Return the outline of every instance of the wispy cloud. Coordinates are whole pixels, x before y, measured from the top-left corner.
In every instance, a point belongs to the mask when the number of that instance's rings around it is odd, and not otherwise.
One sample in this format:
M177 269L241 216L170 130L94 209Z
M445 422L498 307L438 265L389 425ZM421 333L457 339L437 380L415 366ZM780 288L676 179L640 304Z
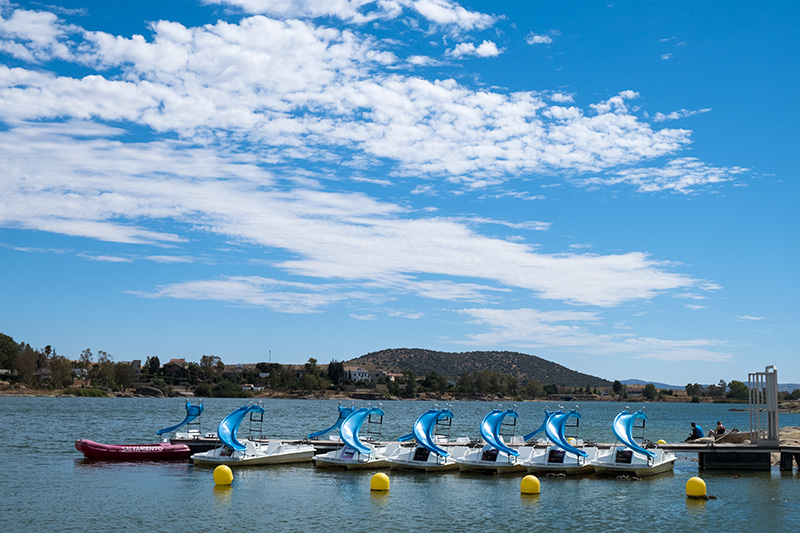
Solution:
M553 42L553 38L548 35L542 34L538 34L531 32L526 35L525 40L528 44L532 45L539 44L550 44Z
M82 253L78 254L78 256L84 259L92 261L100 262L123 263L128 263L132 262L132 258L118 256L106 255L97 255Z
M731 359L731 355L717 350L726 342L704 339L672 340L634 336L628 333L606 334L591 333L589 326L602 320L601 316L595 313L570 311L541 311L529 308L515 309L485 309L462 309L462 313L471 317L475 323L488 327L489 331L470 335L466 343L485 346L511 345L532 348L548 347L581 349L588 353L604 356L625 356L644 359L652 359L671 362L692 361L723 362Z
M696 110L691 110L683 109L666 114L659 112L652 117L655 122L662 122L670 120L676 120L706 113L712 111L709 107Z
M762 316L742 315L737 315L736 318L740 320L751 321L759 321L764 320L767 318Z
M171 298L189 300L209 300L256 307L262 307L285 313L310 313L317 312L336 302L357 297L354 293L345 295L332 286L298 283L254 276L232 276L218 279L191 281L166 285L152 292L129 291L139 296L150 298Z
M631 185L641 192L652 192L667 191L688 194L707 186L733 181L749 170L739 167L716 167L710 166L695 158L686 157L671 160L664 167L644 168L632 168L619 171L614 175L578 180L585 185L600 185L607 186L621 184Z

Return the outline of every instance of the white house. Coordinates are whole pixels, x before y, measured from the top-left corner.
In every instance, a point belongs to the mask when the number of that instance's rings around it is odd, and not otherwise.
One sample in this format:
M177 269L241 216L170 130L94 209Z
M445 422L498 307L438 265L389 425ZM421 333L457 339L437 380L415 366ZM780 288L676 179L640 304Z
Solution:
M363 381L368 382L372 381L372 376L369 371L359 367L344 367L344 372L346 378L353 382Z

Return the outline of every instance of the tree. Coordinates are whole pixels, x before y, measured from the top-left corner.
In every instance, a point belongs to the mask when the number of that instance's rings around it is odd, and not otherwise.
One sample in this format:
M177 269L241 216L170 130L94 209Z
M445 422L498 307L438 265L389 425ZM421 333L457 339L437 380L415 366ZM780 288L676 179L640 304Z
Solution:
M328 366L327 371L328 378L334 386L338 386L344 381L345 377L345 373L344 366L343 362L339 362L335 360L331 360Z
M36 380L36 373L38 369L39 354L35 351L27 344L21 344L22 348L21 353L16 357L14 370L16 370L18 379L30 387L34 387L37 385Z
M89 372L89 379L92 386L102 388L115 388L116 386L114 365L112 361L113 357L105 351L99 350L97 354L97 363L94 364Z
M728 385L728 391L727 396L730 398L740 400L745 400L749 398L749 389L747 385L740 381L732 380Z
M135 373L133 368L130 364L121 362L114 365L114 380L116 385L120 387L123 391L132 385L135 380Z
M200 366L203 371L204 379L211 381L216 376L219 365L222 362L220 357L212 355L203 355L200 360ZM223 368L224 370L224 363Z
M416 376L413 370L408 369L403 371L405 378L405 388L403 393L403 397L410 398L414 397L416 394L417 383L416 382Z
M644 387L642 391L643 396L647 399L650 400L654 399L656 395L656 389L653 383L647 383Z
M154 375L158 373L161 367L160 362L158 356L150 356L146 358L145 368L145 372L149 374Z
M316 390L319 386L318 379L314 374L310 373L304 373L300 380L300 389L307 391L311 391Z
M623 389L623 385L620 381L616 380L612 383L612 389L615 394L619 394Z
M20 346L9 336L4 334L0 334L0 368L5 369L14 369L17 357L20 353Z
M49 368L51 373L50 382L51 386L57 389L66 388L72 386L74 379L72 364L65 357L59 356L50 357L49 364Z
M702 395L703 391L703 386L697 383L692 384L687 384L685 389L687 396L694 397L698 397Z
M539 381L535 380L529 380L526 384L523 391L525 396L532 399L544 396L544 389L542 385Z
M93 355L91 350L88 348L81 352L80 357L80 363L82 368L89 370L92 362Z
M308 375L309 374L315 377L321 376L321 372L319 368L317 359L313 358L308 358L308 360L304 365L304 373Z

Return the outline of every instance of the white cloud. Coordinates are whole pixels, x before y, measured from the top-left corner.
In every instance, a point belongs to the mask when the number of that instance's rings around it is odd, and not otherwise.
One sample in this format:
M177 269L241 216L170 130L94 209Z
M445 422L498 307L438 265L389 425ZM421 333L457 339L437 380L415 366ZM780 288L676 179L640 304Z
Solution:
M687 129L654 129L631 113L627 103L639 95L629 89L585 109L566 105L572 97L470 88L452 79L430 80L403 74L393 43L297 19L278 20L257 16L191 28L167 20L151 24L152 38L120 36L71 28L50 17L38 42L20 22L4 32L5 42L24 46L33 58L62 57L93 73L79 78L52 74L43 69L0 66L0 140L4 177L0 184L0 225L117 242L175 248L206 233L280 252L271 266L291 275L347 282L347 289L316 292L242 277L165 286L157 295L215 299L307 313L349 297L349 292L387 290L429 298L486 302L511 290L551 300L606 307L697 286L697 281L638 251L610 255L537 253L535 246L481 235L460 220L428 217L361 193L324 191L322 181L329 166L360 171L372 165L388 169L377 182L383 186L398 176L475 189L493 187L522 175L565 172L572 174L616 169L673 153L690 142ZM649 190L681 190L730 176L736 169L714 169L685 158L663 169L617 171L611 178ZM438 23L477 28L488 22L449 1L405 1L395 5L419 11ZM241 8L345 10L368 5L355 2L242 3ZM131 142L125 128L166 140ZM667 173L694 170L693 183ZM526 226L520 229L546 229L546 222Z
M185 263L192 263L196 261L193 257L185 256L154 255L146 257L146 259L153 262L166 264Z
M550 100L556 103L560 103L562 104L567 103L571 103L574 101L574 97L571 95L559 92L554 92L549 95Z
M443 176L473 188L491 186L520 174L550 172L594 172L674 153L690 141L687 129L655 129L630 114L624 102L638 95L628 90L585 109L548 106L542 96L528 92L505 93L470 89L452 80L427 80L382 69L398 63L398 58L375 39L298 20L280 21L257 16L233 24L225 22L190 29L165 20L154 24L151 42L140 36L125 38L98 32L85 32L86 40L73 50L73 60L98 72L82 78L59 77L45 72L0 66L0 118L9 121L29 120L44 121L61 117L94 120L125 121L166 133L176 133L189 142L220 143L239 153L244 148L266 163L336 161L357 166L385 160L394 162L393 174L407 176ZM493 54L497 46L489 42L474 48L475 53ZM118 79L103 74L120 69L125 73ZM549 99L564 103L568 97L551 95Z
M16 58L33 62L43 61L53 57L64 59L70 56L69 48L61 42L73 28L61 24L55 14L46 11L10 10L0 2L0 52L4 52Z
M697 115L706 113L712 110L709 108L704 108L697 110L692 110L682 109L678 111L674 111L668 114L664 114L659 112L654 115L653 121L658 122L662 122L670 120L676 120Z
M499 56L500 52L495 43L487 40L484 40L481 44L476 47L474 43L459 43L454 49L449 52L449 55L456 58L468 56L489 57Z
M550 44L554 41L551 36L540 34L536 34L533 32L531 32L526 36L525 40L528 44L532 45L537 44Z
M462 313L471 317L475 323L488 326L489 332L470 335L467 343L484 346L495 346L508 345L529 348L540 348L544 347L573 349L580 348L587 353L599 355L643 359L653 359L670 362L693 361L724 362L731 359L731 355L714 349L725 343L707 339L669 340L646 337L635 337L627 333L609 334L593 334L589 328L602 319L597 313L566 311L541 311L527 308L517 309L462 309Z
M748 169L737 167L714 167L707 165L695 158L687 157L670 160L665 166L658 168L635 168L618 171L614 174L603 177L588 178L580 181L586 185L609 185L626 184L634 186L639 192L648 192L669 191L688 194L699 188L735 180L739 176L745 173Z
M129 263L133 261L129 258L117 256L105 255L93 255L84 253L80 253L78 257L92 261L100 262L123 263Z
M630 300L651 298L663 292L696 285L695 279L666 270L663 265L638 252L610 255L568 254L539 254L529 245L481 236L460 222L443 218L420 218L398 206L357 193L332 193L309 189L285 190L274 187L271 175L252 165L249 156L230 156L176 142L126 143L71 136L73 129L83 135L92 130L80 124L20 125L0 134L0 150L7 155L7 177L0 184L0 224L110 241L171 246L193 239L193 233L200 231L291 253L293 258L274 262L274 266L292 274L324 280L335 279L357 281L370 286L417 294L428 298L480 300L497 291L512 288L530 291L543 298L609 307ZM445 280L429 280L422 276L443 276L486 280L486 285ZM175 232L149 230L147 224L160 221L175 222ZM542 225L528 226L524 229L545 229Z
M765 320L766 317L761 316L743 315L737 315L736 318L740 320L753 321L758 321Z
M157 291L149 293L131 291L132 294L150 298L172 298L190 300L207 300L227 302L242 305L267 308L277 312L292 313L308 313L317 312L335 302L347 299L345 295L332 291L330 287L318 285L283 281L255 276L233 276L210 280L199 280L173 284L160 287Z
M443 26L450 26L466 31L486 29L495 23L494 16L466 9L457 3L449 0L202 0L204 3L235 6L250 14L261 14L284 18L297 18L333 16L352 23L362 24L373 20L394 19L410 12L417 13L429 22Z

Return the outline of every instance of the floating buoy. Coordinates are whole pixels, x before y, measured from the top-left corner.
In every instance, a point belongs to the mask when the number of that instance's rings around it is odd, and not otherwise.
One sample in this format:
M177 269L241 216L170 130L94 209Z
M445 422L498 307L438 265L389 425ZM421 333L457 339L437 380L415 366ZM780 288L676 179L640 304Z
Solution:
M370 489L373 491L389 491L390 487L390 478L384 473L380 472L373 475L370 482Z
M659 439L657 442L658 445L662 445L666 444L666 441L662 439Z
M230 467L226 465L219 465L214 469L213 476L215 484L223 486L227 485L231 485L233 479L233 475L232 471Z
M536 476L532 475L526 475L521 481L520 489L522 494L540 494L540 482Z
M703 479L697 477L693 477L687 480L685 488L687 497L694 498L706 498L706 484Z
M576 442L575 438L571 437L570 436L567 440L568 443L572 445L574 445Z

